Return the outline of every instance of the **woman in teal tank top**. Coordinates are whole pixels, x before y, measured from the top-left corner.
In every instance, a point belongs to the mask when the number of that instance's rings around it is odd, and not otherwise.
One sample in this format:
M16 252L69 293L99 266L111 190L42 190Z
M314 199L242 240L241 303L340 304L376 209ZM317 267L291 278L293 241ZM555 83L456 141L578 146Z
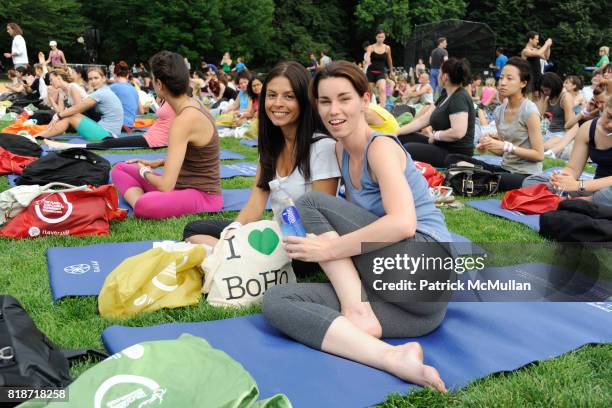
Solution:
M275 286L264 294L263 312L271 324L289 336L309 346L386 371L406 381L444 391L445 385L436 369L423 363L423 348L414 341L396 347L381 341L380 337L414 337L429 333L440 325L445 315L450 289L434 293L425 291L384 290L385 285L401 281L416 285L423 280L431 282L454 281L454 272L417 268L409 272L405 266L389 266L395 259L438 258L448 259L453 255L448 244L451 240L442 214L435 207L422 174L415 167L410 156L394 136L378 134L367 125L365 115L370 99L367 77L356 65L341 60L325 67L317 73L311 85L311 94L326 128L337 141L336 151L348 200L316 193L306 193L297 200L296 206L309 236L305 237L286 237L283 243L290 258L319 263L331 283L323 284L296 283Z

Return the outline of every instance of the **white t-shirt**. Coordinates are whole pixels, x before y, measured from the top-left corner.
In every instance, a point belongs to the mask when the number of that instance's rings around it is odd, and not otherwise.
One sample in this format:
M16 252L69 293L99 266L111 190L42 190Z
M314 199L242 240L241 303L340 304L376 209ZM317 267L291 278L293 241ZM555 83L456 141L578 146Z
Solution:
M311 145L310 160L311 180L307 182L297 167L289 176L283 177L277 177L280 183L280 187L295 201L304 193L312 191L312 182L314 181L340 177L341 173L338 164L335 152L335 147L336 141L331 138L325 138L315 142ZM316 134L312 137L318 137L322 135Z
M28 64L28 59L26 43L24 38L20 35L13 36L12 47L12 53L17 55L13 55L12 59L14 66Z

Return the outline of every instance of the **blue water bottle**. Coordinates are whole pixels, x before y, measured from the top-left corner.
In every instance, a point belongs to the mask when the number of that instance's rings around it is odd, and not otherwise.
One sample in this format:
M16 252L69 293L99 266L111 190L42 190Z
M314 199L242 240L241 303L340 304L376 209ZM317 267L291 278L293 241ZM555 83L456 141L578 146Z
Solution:
M269 182L269 186L271 191L271 195L272 209L274 214L274 218L279 225L283 236L295 236L306 237L306 232L296 207L291 198L280 186L278 179L275 179Z

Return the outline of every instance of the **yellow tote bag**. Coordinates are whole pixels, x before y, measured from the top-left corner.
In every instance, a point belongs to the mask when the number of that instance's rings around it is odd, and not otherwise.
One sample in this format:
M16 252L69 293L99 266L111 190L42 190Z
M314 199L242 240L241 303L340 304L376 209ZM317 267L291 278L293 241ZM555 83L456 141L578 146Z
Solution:
M99 311L103 317L116 318L127 318L145 312L149 312L163 308L174 308L196 304L200 300L203 281L203 274L201 265L204 260L206 252L203 246L180 242L165 242L157 247L135 256L128 258L112 271L106 279L98 299Z

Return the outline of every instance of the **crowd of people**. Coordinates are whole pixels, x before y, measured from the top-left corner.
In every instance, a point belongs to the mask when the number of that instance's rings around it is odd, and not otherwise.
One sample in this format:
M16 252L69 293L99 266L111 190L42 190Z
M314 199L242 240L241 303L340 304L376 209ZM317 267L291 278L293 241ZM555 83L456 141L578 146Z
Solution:
M562 78L551 72L542 72L542 59L549 59L553 41L549 39L539 48L539 34L530 32L521 56L508 57L498 48L493 78L472 77L468 61L449 56L447 38L439 38L429 60L429 73L423 59L415 67L419 83L412 85L408 79L390 78L394 61L383 31L376 31L375 43L364 47L364 65L332 60L325 50L306 67L296 62L280 62L264 76L251 73L242 59L226 53L218 66L204 62L193 72L180 54L163 50L153 56L146 67L117 62L108 73L99 67L88 68L86 85L75 70L67 67L64 55L52 40L48 59L43 54L30 72L21 28L12 22L6 29L14 39L11 57L15 66L12 93L36 94L39 108L53 112L48 128L35 136L49 139L73 129L88 142L78 147L100 149L116 147L168 147L166 158L152 161L135 159L114 166L111 180L138 218L157 219L221 210L220 140L213 115L232 114L241 123L257 120L259 157L256 174L248 201L234 220L202 220L186 224L183 235L185 241L213 246L224 232L261 219L270 193L269 182L276 179L296 203L309 236L286 238L285 248L297 271L307 274L321 267L330 283L300 283L275 286L264 295L263 311L270 323L289 336L309 346L384 370L405 380L442 391L446 388L436 369L424 363L422 348L414 342L392 347L380 337L413 337L427 334L440 325L446 313L447 296L436 302L392 302L383 297L363 299L362 286L372 279L370 259L402 253L418 256L411 244L432 243L441 254L452 255L445 243L452 241L442 213L436 206L415 159L438 167L476 164L501 176L501 192L543 182L606 207L612 207L612 67L607 61L607 46L600 50L601 57L587 93L579 77ZM137 115L154 107L159 120L144 134L120 137L123 130L130 129ZM565 168L549 177L542 175L542 162L546 156L570 159ZM404 105L414 110L414 118L401 127L388 109ZM474 150L503 157L500 165L492 166L474 156ZM589 160L598 167L593 181L579 181L579 177ZM362 242L385 242L388 246L362 253ZM156 94L154 103L146 104L140 94ZM72 146L45 140L50 147L63 148ZM339 185L344 185L346 199L337 197Z

